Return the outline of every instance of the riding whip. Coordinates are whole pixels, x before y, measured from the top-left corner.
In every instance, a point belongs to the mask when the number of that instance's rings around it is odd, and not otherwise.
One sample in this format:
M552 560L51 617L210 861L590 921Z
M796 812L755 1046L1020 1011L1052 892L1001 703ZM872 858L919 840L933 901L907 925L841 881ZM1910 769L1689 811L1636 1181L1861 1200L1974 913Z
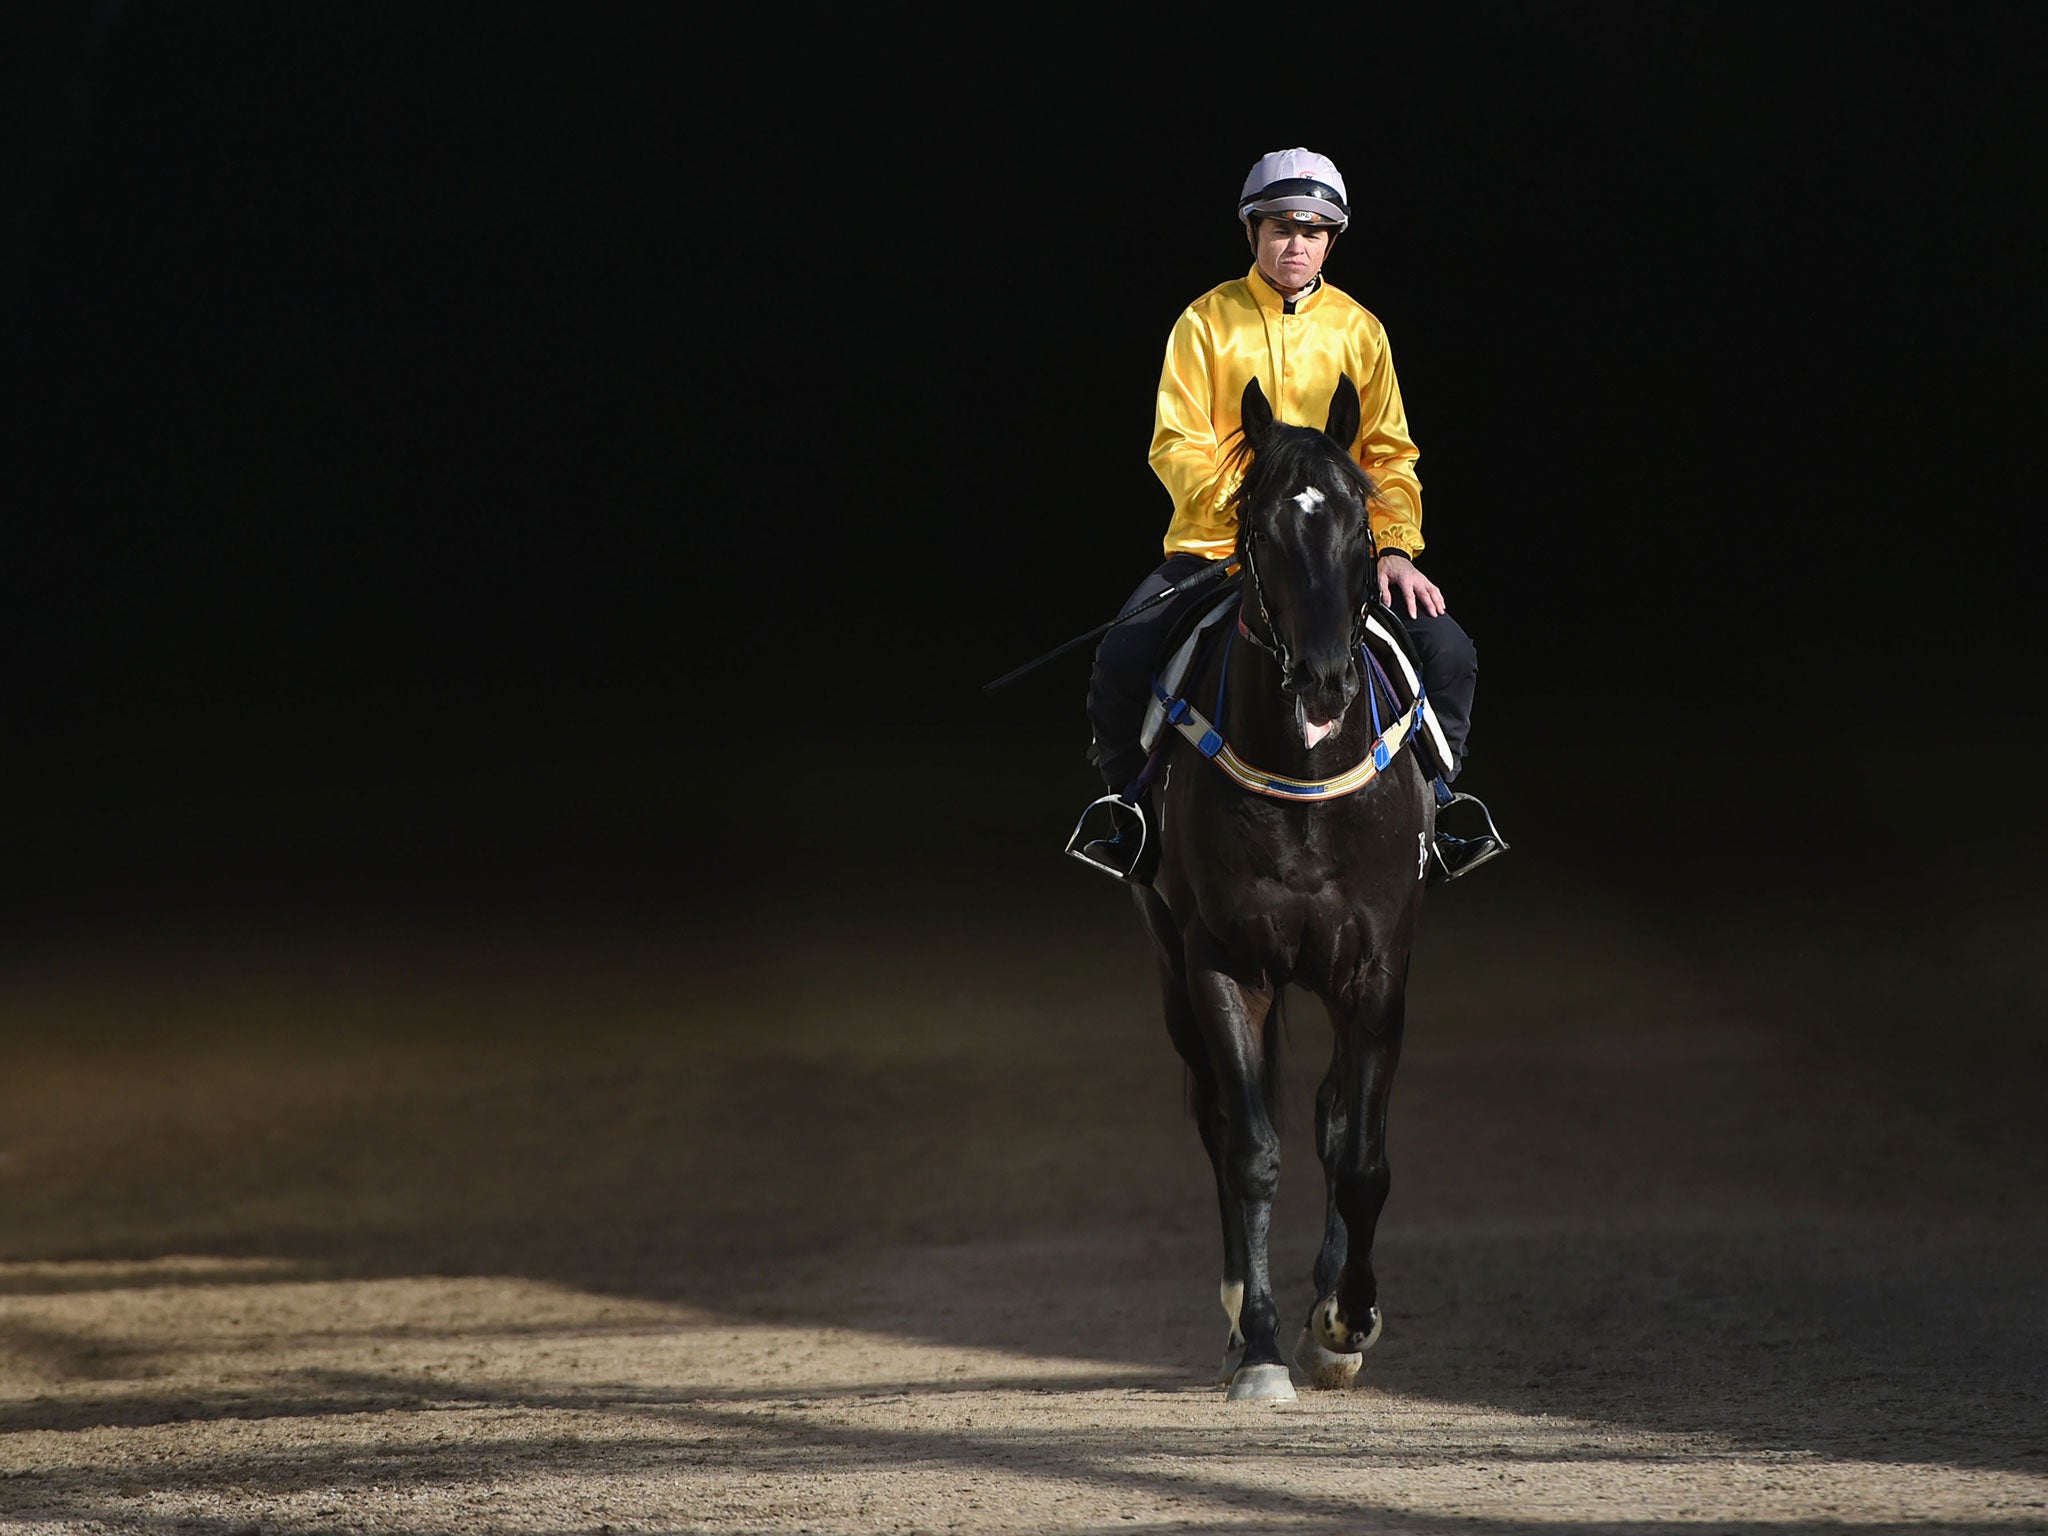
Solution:
M1233 559L1212 561L1202 570L1174 586L1170 586L1109 621L1101 624L983 686L985 692L993 693L1044 665L1101 636L1113 627L1174 598L1218 581L1237 570L1237 562Z

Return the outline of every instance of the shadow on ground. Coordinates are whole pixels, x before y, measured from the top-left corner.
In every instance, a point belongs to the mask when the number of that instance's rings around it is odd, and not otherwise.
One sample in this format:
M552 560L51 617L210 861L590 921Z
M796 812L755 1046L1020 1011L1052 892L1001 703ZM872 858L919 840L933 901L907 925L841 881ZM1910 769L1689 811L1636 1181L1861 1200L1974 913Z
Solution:
M881 1335L1099 1362L1098 1379L1179 1391L1200 1380L1219 1346L1213 1197L1151 996L1150 965L1122 892L1054 852L1088 785L1079 764L994 729L957 744L978 767L941 801L852 749L812 796L742 804L677 757L471 765L435 785L362 777L277 782L265 799L203 774L113 835L28 840L54 899L21 926L4 989L12 1057L0 1178L8 1297L163 1282L120 1264L174 1254L247 1261L232 1279L503 1275L787 1326L850 1325ZM1881 775L1792 767L1799 798L1732 789L1677 728L1639 738L1662 772L1605 784L1540 729L1503 729L1492 802L1518 846L1508 861L1431 900L1394 1113L1395 1190L1379 1254L1389 1325L1369 1372L1392 1392L1839 1456L2048 1471L2048 1225L2043 1213L2041 903L2005 866L2003 841L1897 829ZM304 1379L233 1397L96 1393L94 1379L126 1369L76 1341L13 1326L0 1345L66 1381L62 1397L9 1406L4 1429L344 1412L491 1393L480 1384ZM1288 1160L1275 1263L1301 1312L1320 1201L1304 1121L1325 1032L1305 1005L1290 1038ZM715 1422L734 1405L707 1391L640 1408ZM888 1453L973 1459L972 1436ZM1357 1517L1303 1505L1289 1530Z

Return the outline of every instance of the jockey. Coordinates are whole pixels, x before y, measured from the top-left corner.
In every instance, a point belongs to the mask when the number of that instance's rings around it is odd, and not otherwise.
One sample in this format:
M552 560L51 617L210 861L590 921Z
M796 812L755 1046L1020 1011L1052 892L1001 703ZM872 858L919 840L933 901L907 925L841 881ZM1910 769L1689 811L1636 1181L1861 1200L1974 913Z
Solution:
M1301 147L1261 156L1245 180L1236 207L1255 261L1247 275L1213 289L1185 310L1170 334L1160 378L1149 461L1173 499L1173 513L1163 541L1166 561L1133 592L1124 613L1176 587L1184 590L1108 630L1097 651L1086 703L1094 737L1089 752L1111 792L1090 807L1069 846L1079 857L1127 880L1146 879L1143 797L1131 789L1146 760L1139 738L1164 640L1177 619L1214 589L1208 581L1188 582L1234 554L1237 530L1226 506L1234 481L1226 463L1247 381L1257 376L1280 421L1316 427L1342 373L1357 384L1363 413L1359 460L1379 488L1368 515L1377 550L1379 598L1398 617L1419 659L1423 686L1455 761L1440 766L1432 784L1441 811L1461 802L1474 806L1485 827L1464 838L1437 827L1434 879L1454 879L1506 850L1482 804L1447 788L1463 766L1478 665L1473 641L1448 612L1443 592L1416 565L1424 548L1416 459L1385 330L1377 318L1321 276L1323 266L1350 219L1344 181L1331 160Z

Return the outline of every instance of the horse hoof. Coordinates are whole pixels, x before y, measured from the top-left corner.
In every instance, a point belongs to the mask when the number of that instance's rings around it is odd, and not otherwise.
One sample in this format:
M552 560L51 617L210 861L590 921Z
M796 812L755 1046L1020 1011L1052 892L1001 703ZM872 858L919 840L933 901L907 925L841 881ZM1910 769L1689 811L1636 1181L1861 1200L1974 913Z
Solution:
M1242 1361L1247 1346L1240 1341L1226 1347L1215 1382L1216 1386L1226 1386L1230 1384Z
M1376 1306L1369 1310L1370 1327L1361 1333L1339 1320L1337 1299L1334 1294L1323 1298L1314 1311L1314 1329L1319 1345L1335 1354L1356 1354L1372 1347L1379 1337L1382 1329L1382 1318Z
M1351 1386L1362 1368L1363 1352L1337 1353L1324 1348L1309 1329L1304 1327L1299 1336L1293 1357L1295 1366L1311 1387L1321 1389L1343 1389Z
M1227 1395L1229 1401L1293 1401L1296 1395L1287 1367L1278 1363L1240 1367L1232 1377Z

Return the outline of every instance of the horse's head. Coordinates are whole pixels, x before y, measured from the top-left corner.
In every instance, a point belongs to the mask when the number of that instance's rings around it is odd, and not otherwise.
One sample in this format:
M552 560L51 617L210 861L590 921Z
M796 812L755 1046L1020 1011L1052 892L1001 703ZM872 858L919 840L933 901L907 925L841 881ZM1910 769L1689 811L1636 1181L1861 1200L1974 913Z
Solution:
M1283 689L1293 696L1304 744L1313 746L1334 729L1360 686L1357 651L1360 616L1375 574L1367 511L1374 484L1350 454L1360 421L1359 396L1350 378L1340 377L1323 431L1278 422L1256 378L1247 385L1242 400L1243 437L1236 450L1243 473L1232 500L1238 524L1238 560L1245 573L1246 630L1273 652L1281 667Z

